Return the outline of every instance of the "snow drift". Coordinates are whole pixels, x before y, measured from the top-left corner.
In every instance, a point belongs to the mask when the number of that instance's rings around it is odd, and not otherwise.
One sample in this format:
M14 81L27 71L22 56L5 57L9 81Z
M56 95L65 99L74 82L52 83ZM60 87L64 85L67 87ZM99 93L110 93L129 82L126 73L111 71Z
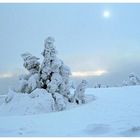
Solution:
M7 96L5 97L5 101L0 107L0 115L26 115L35 114L46 113L56 111L60 111L66 108L67 103L65 98L61 95L56 93L55 95L54 93L55 98L55 102L54 99L52 96L53 95L49 93L44 89L36 89L30 94L26 94L28 93L23 94L17 93L11 90L9 91Z
M56 93L52 98L52 94L48 93L45 89L36 89L30 94L26 94L28 93L23 94L17 93L11 90L9 90L8 95L3 97L1 100L0 111L0 115L29 115L46 113L60 111L78 106L76 103L70 103L66 100L68 99L62 96L63 95ZM87 95L85 99L86 103L91 101L95 98L94 97L93 95ZM54 100L55 97L55 102ZM72 90L71 92L73 92Z
M16 115L14 114L22 115L37 114L50 112L55 110L55 104L53 99L50 93L49 95L46 90L42 89L36 89L36 90L31 93L33 94L19 94L14 92L10 90L8 94L10 94L5 98L5 102L0 106L0 115Z

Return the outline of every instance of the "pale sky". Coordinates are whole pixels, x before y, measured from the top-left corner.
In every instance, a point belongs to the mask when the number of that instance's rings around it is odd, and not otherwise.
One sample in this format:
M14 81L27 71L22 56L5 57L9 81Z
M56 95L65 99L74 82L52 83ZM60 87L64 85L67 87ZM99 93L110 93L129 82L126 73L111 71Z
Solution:
M103 76L113 80L122 81L129 73L134 72L140 76L140 4L0 4L0 78L10 77L15 74L19 74L19 72L23 67L23 62L20 54L27 51L38 57L43 58L41 55L43 48L44 39L48 36L54 36L56 41L55 44L58 52L58 56L68 65L69 65L74 76L88 76L86 75L92 76L101 77Z

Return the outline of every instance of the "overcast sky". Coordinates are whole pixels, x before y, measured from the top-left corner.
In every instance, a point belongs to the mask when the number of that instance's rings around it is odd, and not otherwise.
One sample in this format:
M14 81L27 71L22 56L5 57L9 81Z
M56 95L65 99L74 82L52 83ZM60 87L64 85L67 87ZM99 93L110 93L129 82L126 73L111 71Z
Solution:
M126 77L129 73L134 72L140 76L140 4L0 4L0 78L9 77L17 73L17 75L22 68L23 70L23 62L20 56L21 53L29 51L31 53L42 59L41 52L43 50L44 40L47 36L54 36L56 41L55 44L58 51L58 56L63 59L66 64L69 65L74 75L92 75L98 77L107 76L114 81L120 81Z

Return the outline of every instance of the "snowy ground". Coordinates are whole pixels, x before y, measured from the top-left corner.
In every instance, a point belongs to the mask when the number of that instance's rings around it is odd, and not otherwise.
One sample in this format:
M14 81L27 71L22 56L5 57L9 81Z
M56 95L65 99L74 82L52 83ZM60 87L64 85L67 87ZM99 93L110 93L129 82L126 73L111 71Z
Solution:
M83 136L91 137L104 136L140 136L140 86L135 86L131 87L113 88L91 89L87 89L86 93L89 95L94 95L96 99L84 105L80 106L64 111L60 112L56 112L44 114L35 115L17 116L0 116L0 136L54 136L52 137L59 136L65 136L69 137L78 136L84 137Z

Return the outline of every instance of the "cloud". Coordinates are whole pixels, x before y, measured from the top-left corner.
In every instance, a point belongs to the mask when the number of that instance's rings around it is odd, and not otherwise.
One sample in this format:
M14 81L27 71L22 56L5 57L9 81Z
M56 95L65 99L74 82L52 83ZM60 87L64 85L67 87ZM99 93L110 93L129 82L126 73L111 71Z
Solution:
M84 71L72 72L72 76L76 77L80 77L93 76L100 76L105 74L106 73L108 72L105 70L96 70L94 71Z
M25 69L23 69L17 68L13 70L9 70L4 72L5 71L0 71L0 79L9 78L17 77L17 76L28 73Z
M10 78L16 76L16 74L14 73L7 72L9 73L0 73L0 79L6 78Z

